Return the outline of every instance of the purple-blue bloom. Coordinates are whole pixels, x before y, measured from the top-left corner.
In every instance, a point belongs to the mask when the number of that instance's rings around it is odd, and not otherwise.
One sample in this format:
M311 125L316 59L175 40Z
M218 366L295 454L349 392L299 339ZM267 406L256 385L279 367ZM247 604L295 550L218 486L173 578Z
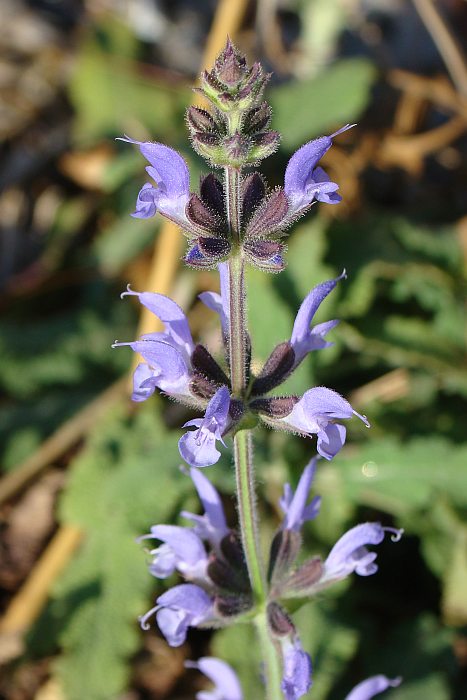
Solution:
M195 627L208 621L213 615L213 603L209 595L201 588L194 584L187 583L178 585L170 589L157 598L155 607L139 618L141 626L144 630L151 628L147 620L155 613L159 628L170 646L175 647L180 646L185 641L188 627Z
M194 531L200 539L208 541L213 547L217 548L220 542L229 532L226 522L225 516L221 499L216 489L206 477L198 469L192 468L190 474L205 512L202 516L185 511L180 514L185 518L189 519L195 523Z
M345 269L342 274L338 277L320 284L313 288L306 297L302 303L296 317L293 328L290 342L295 353L295 368L310 351L326 348L332 344L324 339L325 335L338 324L339 320L333 320L319 324L310 328L311 322L321 303L326 297L335 287L340 280L346 278Z
M281 687L286 700L296 700L306 694L311 686L311 681L312 665L310 656L303 649L297 635L292 641L287 637L281 639L281 643L283 659L283 677Z
M289 202L289 209L288 216L293 217L301 212L315 200L331 204L341 202L341 197L336 193L340 186L330 181L325 171L317 165L319 161L332 146L332 138L356 125L347 124L333 134L315 139L305 144L293 154L287 165L284 182L284 190Z
M336 543L329 554L323 565L323 574L318 584L318 588L324 583L340 580L354 572L361 576L366 576L374 574L378 568L375 562L377 554L368 550L366 545L376 545L382 543L386 532L392 533L392 540L396 542L400 540L404 530L383 526L379 523L364 523L354 527L345 533Z
M160 143L142 142L126 137L120 140L139 146L140 151L150 164L146 170L156 183L157 189L147 182L139 192L135 211L132 216L138 218L146 218L154 216L157 211L183 226L187 221L185 209L189 199L189 173L187 165L184 159L177 151Z
M344 445L347 428L333 421L337 419L348 419L355 415L360 418L369 428L367 418L353 410L349 402L336 392L325 387L316 387L307 391L295 405L290 413L280 421L290 429L297 430L305 434L317 434L317 450L326 460L331 460Z
M227 386L222 386L214 395L207 406L204 418L189 420L183 427L194 426L198 430L186 432L179 441L179 450L182 457L187 463L194 467L202 467L209 466L217 462L221 454L216 447L216 440L225 445L222 436L228 426L229 420L230 394Z
M168 394L175 397L191 397L189 390L189 385L191 378L191 367L190 360L194 345L186 316L180 307L171 299L161 294L146 292L140 293L134 292L129 287L121 296L137 296L140 302L160 319L164 324L165 328L163 332L158 332L145 335L139 340L128 343L114 343L113 347L128 345L136 352L142 355L147 364L140 363L134 372L133 381L134 388L132 398L135 402L144 401L152 395L156 387Z
M138 540L151 539L162 540L163 544L150 552L154 558L148 570L157 578L165 578L169 576L177 569L186 579L202 581L206 579L206 568L209 561L202 541L193 530L179 526L162 524L151 527L150 534L142 536Z
M209 678L216 687L209 691L201 691L196 694L196 700L243 700L243 696L239 681L233 669L225 662L214 657L203 657L195 661L186 661L185 666L189 668L193 668L197 669Z
M219 314L223 335L227 338L229 331L230 307L229 269L227 263L219 263L218 268L220 279L220 293L206 291L199 295L200 300L209 308Z
M367 679L355 686L351 692L346 696L345 700L369 700L378 694L384 691L390 687L397 687L401 682L401 678L390 679L383 675L376 675Z
M284 484L284 492L279 502L279 504L285 515L281 528L299 532L306 521L314 519L318 515L320 506L321 498L317 495L307 505L307 499L316 469L317 458L315 457L308 463L303 472L298 483L296 490L294 494L289 483Z

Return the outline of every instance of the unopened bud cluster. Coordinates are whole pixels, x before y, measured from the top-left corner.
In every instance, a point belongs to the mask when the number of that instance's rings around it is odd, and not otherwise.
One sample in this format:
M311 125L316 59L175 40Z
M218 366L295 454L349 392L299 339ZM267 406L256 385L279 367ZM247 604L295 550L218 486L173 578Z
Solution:
M270 76L264 73L260 64L255 63L249 68L244 57L239 53L229 40L224 50L217 59L212 71L204 71L201 76L201 86L197 89L211 104L211 109L207 110L196 107L189 107L187 114L187 121L194 149L216 167L230 166L238 168L258 164L261 160L274 152L279 144L279 133L268 129L271 118L271 111L269 105L261 100L264 88Z

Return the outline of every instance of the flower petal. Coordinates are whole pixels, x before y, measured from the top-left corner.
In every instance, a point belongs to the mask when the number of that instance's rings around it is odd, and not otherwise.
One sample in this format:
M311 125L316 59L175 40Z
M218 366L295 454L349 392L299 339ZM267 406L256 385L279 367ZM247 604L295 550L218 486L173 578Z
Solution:
M185 662L185 666L198 669L214 683L215 687L214 691L202 691L196 695L197 700L243 700L243 696L240 684L236 674L230 666L222 660L212 657L202 657L196 662L189 661Z
M281 507L285 510L285 516L281 528L292 530L299 532L304 522L313 519L319 513L319 505L320 499L314 498L307 508L306 504L312 482L315 474L317 461L315 456L308 464L305 468L300 478L294 496L290 498L291 490L287 483L288 488L284 489L284 496L280 503ZM291 499L285 509L284 507L288 498Z
M375 675L365 680L359 684L346 696L345 700L369 700L375 696L390 687L397 687L401 682L401 678L390 679L383 675Z
M311 680L312 666L310 656L302 649L300 641L297 636L292 644L283 645L283 677L281 687L286 700L296 700L306 694L311 686Z
M204 509L205 514L201 516L190 513L186 511L182 511L181 515L195 522L196 526L195 530L200 538L210 541L216 547L222 538L229 533L229 529L226 523L224 511L221 499L218 492L208 479L197 469L191 468L190 474Z
M376 545L382 542L386 532L393 532L392 539L397 542L404 531L392 528L384 527L379 523L365 523L356 526L345 533L335 544L324 563L323 579L327 581L341 579L354 572L362 576L370 575L376 572L378 567L374 562L376 554L367 550L365 545Z
M157 621L160 629L170 646L180 646L185 640L188 627L201 624L210 618L213 610L212 601L208 594L201 588L194 584L181 584L170 589L160 596L156 601L158 608L156 612Z
M345 269L344 272L338 277L320 284L312 289L302 303L297 314L294 324L290 341L294 350L296 356L295 365L298 365L305 355L310 351L326 345L323 336L333 327L337 324L337 321L331 321L311 329L310 326L314 316L322 302L335 287L340 280L346 277Z

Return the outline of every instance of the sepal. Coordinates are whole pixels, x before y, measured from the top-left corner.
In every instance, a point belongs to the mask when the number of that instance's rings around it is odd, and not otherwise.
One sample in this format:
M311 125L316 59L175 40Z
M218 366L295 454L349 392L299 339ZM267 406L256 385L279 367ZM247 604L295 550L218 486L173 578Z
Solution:
M263 177L260 173L254 172L245 177L242 183L242 216L244 224L247 220L248 222L254 212L263 200L266 194L266 186Z
M229 381L223 370L205 347L201 344L197 344L194 349L191 358L192 367L197 373L202 375L216 384L220 386L225 385L229 385Z
M227 257L231 248L230 242L220 237L206 237L200 236L186 254L184 260L189 266L197 268L212 268Z
M286 396L282 397L277 397L261 398L255 399L249 403L249 408L254 412L272 419L277 419L284 418L290 414L296 404L299 400L299 396Z
M209 173L208 175L201 178L200 185L200 195L205 205L218 214L225 220L225 209L224 188L222 183L213 173Z
M282 188L276 188L261 204L256 210L248 224L246 230L246 238L251 239L268 236L281 230L281 227L287 225L287 216L289 205L287 198Z
M251 135L261 132L269 126L271 120L272 112L270 105L266 102L265 102L247 111L243 117L242 126L244 132Z
M274 637L279 638L293 636L296 632L295 627L290 618L280 605L275 602L270 602L267 607L267 617L268 625Z
M266 394L284 381L289 375L295 363L295 353L291 344L287 341L276 346L266 361L263 368L254 381L251 390L252 396L259 396Z
M301 544L301 538L300 533L292 530L279 530L274 537L271 544L270 555L268 569L268 580L272 585L272 590L271 592L274 598L273 590L276 586L280 586L281 581L289 572L291 567L297 559Z
M250 146L248 162L253 165L258 163L262 160L273 154L278 149L280 142L280 134L276 131L267 131L261 133L255 134L250 137Z
M320 557L314 557L278 582L274 591L277 597L286 599L297 598L306 598L316 593L316 584L321 578L323 571L323 564Z
M243 570L237 570L226 561L217 556L213 556L207 567L207 573L209 577L218 588L224 591L234 593L236 592L245 593L250 593L250 586L247 572Z
M185 212L188 219L196 228L200 229L210 235L217 232L221 232L226 229L226 224L218 213L208 207L197 194L192 193L186 207Z
M210 132L215 133L219 127L219 125L208 111L194 106L192 106L187 109L186 115L189 131L193 134L197 132L207 133Z
M220 618L228 618L241 616L248 612L252 608L253 604L251 595L227 594L220 594L215 597L214 602L214 609Z
M262 239L257 239L252 241L246 241L243 247L247 260L254 266L264 271L274 273L281 272L285 267L285 262L283 258L283 254L286 248L283 244L273 241L269 241Z

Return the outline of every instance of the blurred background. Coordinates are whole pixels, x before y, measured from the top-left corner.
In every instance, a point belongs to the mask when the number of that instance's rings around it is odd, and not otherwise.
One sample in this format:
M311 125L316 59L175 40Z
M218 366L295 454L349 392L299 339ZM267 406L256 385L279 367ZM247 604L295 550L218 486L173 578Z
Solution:
M130 349L110 350L113 340L132 340L148 323L133 300L118 298L125 286L169 292L188 313L196 336L217 352L221 344L213 315L196 300L200 291L217 287L216 273L191 271L178 264L185 247L181 235L163 227L162 219L136 220L129 216L145 178L145 162L136 149L114 139L126 132L138 140L159 140L182 152L190 164L193 189L208 166L189 149L183 118L200 66L222 47L228 32L251 62L258 58L273 75L266 95L274 109L273 126L284 134L280 150L262 164L270 185L281 184L288 157L304 142L355 120L358 126L340 137L324 159L325 168L340 185L344 201L337 207L319 205L290 232L287 270L278 276L249 271L249 317L256 368L276 343L288 338L299 302L313 285L347 269L348 277L325 303L318 319L342 318L332 335L336 345L309 358L283 389L295 393L320 383L339 391L372 420L372 430L350 421L348 444L332 463L320 465L314 492L323 495L322 514L305 528L305 553L326 553L346 528L369 519L405 528L406 534L397 546L389 541L378 547L379 574L368 579L354 577L301 609L298 622L305 648L311 650L316 674L311 698L337 700L370 674L403 675L405 683L390 693L393 700L460 700L467 697L467 375L465 348L465 275L467 255L467 70L461 47L467 44L467 4L460 0L31 0L0 0L0 433L2 469L0 479L0 698L7 700L189 700L205 683L198 673L184 670L183 661L207 654L221 655L240 671L246 700L263 697L248 628L240 626L213 633L193 630L184 646L171 650L156 630L142 634L136 621L164 588L147 574L146 557L133 539L158 522L177 522L180 509L198 509L190 480L180 472L177 442L187 411L158 397L136 406L129 401ZM294 483L315 449L312 442L262 430L258 435L256 454L265 543L279 522L278 500L284 480ZM206 472L222 492L231 523L235 523L232 464L226 450L220 463Z

